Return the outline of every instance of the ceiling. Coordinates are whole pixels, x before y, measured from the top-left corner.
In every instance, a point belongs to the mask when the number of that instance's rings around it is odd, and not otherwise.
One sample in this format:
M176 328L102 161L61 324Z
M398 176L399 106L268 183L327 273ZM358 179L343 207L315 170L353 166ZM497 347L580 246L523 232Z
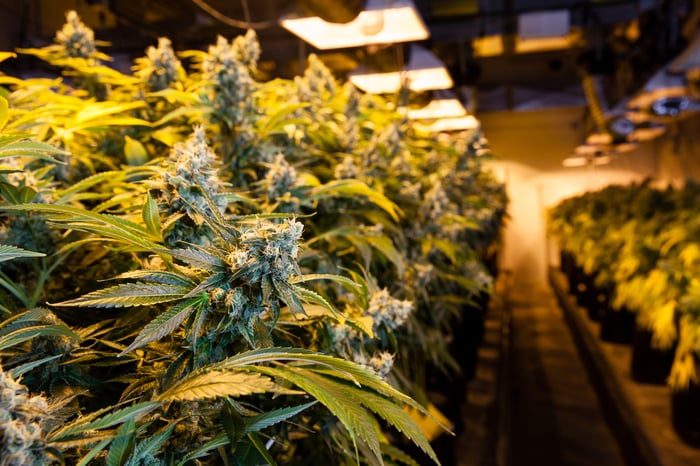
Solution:
M610 101L616 101L634 92L661 66L679 53L695 31L698 13L690 0L415 0L415 4L430 31L431 38L424 42L445 62L458 88L478 89L482 96L482 109L491 97L492 105L513 108L518 106L519 95L531 96L538 90L548 95L559 92L569 97L580 90L579 69L605 75ZM339 21L348 21L365 5L365 0L0 0L0 27L4 32L0 44L6 49L18 46L39 46L50 42L55 32L63 23L63 12L74 8L95 32L98 39L110 41L113 45L105 51L113 55L139 56L161 36L170 37L176 49L203 48L214 42L217 34L229 37L242 33L248 23L256 29L262 46L262 67L271 76L290 77L302 70L307 53L316 52L340 78L361 62L391 60L396 54L376 55L363 48L324 52L312 48L279 26L276 20L285 13L302 10L327 15ZM517 36L517 14L543 10L564 10L569 12L572 26L579 27L585 40L582 44L554 51L519 54L506 45L503 53L492 57L477 57L471 45L474 38L496 34L509 38Z

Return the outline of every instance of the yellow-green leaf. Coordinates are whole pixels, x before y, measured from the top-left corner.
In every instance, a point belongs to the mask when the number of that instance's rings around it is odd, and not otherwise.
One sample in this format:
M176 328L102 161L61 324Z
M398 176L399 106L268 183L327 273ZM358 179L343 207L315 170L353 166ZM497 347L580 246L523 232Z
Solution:
M0 52L0 62L1 62L9 58L13 58L16 57L16 54L12 52Z
M2 130L5 126L7 122L9 114L9 107L8 103L6 99L2 97L0 97L0 130Z
M158 396L158 401L190 401L229 396L241 396L256 393L277 392L277 385L268 377L260 374L226 371L209 371L194 377L188 378L173 386Z
M138 166L146 164L149 160L149 156L147 150L141 142L125 135L124 154L127 164L131 166Z
M151 195L147 192L142 212L142 217L145 224L149 231L156 237L161 237L161 225L158 207L155 201Z

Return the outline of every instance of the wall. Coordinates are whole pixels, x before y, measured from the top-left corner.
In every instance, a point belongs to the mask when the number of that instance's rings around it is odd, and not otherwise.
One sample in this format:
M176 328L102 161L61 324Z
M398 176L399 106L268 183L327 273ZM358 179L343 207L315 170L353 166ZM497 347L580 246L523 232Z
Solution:
M651 177L662 183L682 181L686 175L700 177L700 163L694 157L694 149L700 141L700 118L694 117L680 123L676 139L671 133L653 141L640 144L634 151L621 155L608 165L596 167L564 168L561 163L584 138L582 127L584 107L561 107L528 111L485 112L478 115L495 156L495 160L489 163L495 174L506 182L510 200L510 218L504 234L504 246L501 268L512 271L515 289L520 292L537 292L547 287L546 271L549 264L557 262L556 249L546 240L545 227L546 209L564 198L590 190L595 190L612 183L625 183Z

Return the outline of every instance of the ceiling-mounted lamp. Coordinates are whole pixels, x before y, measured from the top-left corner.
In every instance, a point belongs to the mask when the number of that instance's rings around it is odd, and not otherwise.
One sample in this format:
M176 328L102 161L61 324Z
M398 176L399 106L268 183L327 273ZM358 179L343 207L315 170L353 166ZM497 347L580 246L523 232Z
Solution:
M627 108L633 112L641 112L658 121L668 121L680 118L700 110L700 103L691 93L685 81L685 77L670 75L666 68L662 68L659 72L646 83L643 91L627 103Z
M573 153L567 157L562 161L562 165L567 168L605 165L611 163L614 157L617 153L610 150L608 146L596 144L583 144L576 147Z
M429 37L429 32L412 0L367 0L365 9L352 21L345 23L332 23L324 20L317 16L304 16L286 15L280 19L280 25L300 38L320 50L355 47L360 47L375 44L388 44L424 40Z
M434 92L434 98L428 104L421 108L409 109L406 112L409 119L419 120L445 118L449 118L462 117L467 115L467 111L454 93L442 90Z
M360 66L348 74L348 78L355 86L364 91L371 94L396 93L400 90L404 81L408 81L408 87L415 92L422 92L432 90L448 89L453 87L453 82L444 64L437 56L427 49L415 44L410 44L410 57L407 64L401 70L388 72L379 72L364 66Z
M571 168L591 166L597 166L609 164L612 160L612 156L603 154L599 155L580 155L572 154L564 159L561 165L567 168Z
M478 119L472 115L468 115L461 117L445 118L441 118L429 124L414 123L414 127L421 132L431 133L435 133L457 131L467 131L478 130L480 127L480 123Z

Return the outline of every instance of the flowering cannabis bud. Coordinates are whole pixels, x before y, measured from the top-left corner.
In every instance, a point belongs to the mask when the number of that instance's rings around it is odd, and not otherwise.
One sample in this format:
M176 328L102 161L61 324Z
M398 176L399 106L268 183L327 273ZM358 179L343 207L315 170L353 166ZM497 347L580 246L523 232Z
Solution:
M18 383L0 367L0 466L16 466L49 464L45 451L45 439L44 424L47 418L48 410L48 404L45 398L40 396L30 397L26 387Z
M367 313L374 320L373 328L376 333L382 324L393 331L400 326L407 320L413 309L413 302L406 300L400 300L392 297L386 288L376 292L371 296Z
M149 89L153 91L159 91L168 88L171 83L177 81L183 72L181 63L175 55L171 41L167 38L162 37L158 39L158 47L149 46L146 51L146 57L141 59L139 68L136 73L143 81L147 83Z
M162 195L172 211L185 211L197 224L201 224L201 220L191 206L196 207L200 210L206 212L209 208L206 198L202 195L202 191L215 202L219 212L223 213L227 205L226 200L220 195L224 184L218 176L214 168L217 164L216 156L207 143L203 127L195 127L193 133L187 141L176 144L171 153L169 159L172 168L164 173L165 188Z
M276 223L259 221L256 225L242 231L239 246L230 254L229 259L232 269L236 271L244 267L248 269L245 278L250 285L260 282L264 277L270 277L274 281L286 281L291 277L300 273L296 260L299 249L299 242L303 229L303 224L294 220L287 220L282 223Z
M273 201L284 196L293 187L297 180L297 172L295 168L288 163L283 153L279 152L271 163L264 163L268 167L268 171L264 179L268 198Z
M432 187L426 192L423 203L420 207L420 215L427 220L435 221L450 211L450 201L439 179L434 178Z
M369 365L381 378L386 378L391 371L393 367L394 360L392 354L384 351L378 353L369 360Z
M76 11L71 10L66 13L66 22L61 30L56 33L55 41L64 47L67 56L73 58L91 58L96 54L97 50L95 44L94 31L83 23Z
M261 53L261 48L255 30L249 29L246 34L235 38L232 42L232 51L238 62L248 68L249 72L254 75L257 70L257 66Z
M306 103L310 104L308 111L313 114L316 121L321 120L324 115L329 117L328 106L328 102L335 96L337 89L337 84L335 79L331 72L319 58L314 54L308 55L308 65L302 77L297 76L294 81L297 92L297 98L300 103Z
M218 36L216 44L209 47L207 55L201 65L203 81L212 83L214 87L209 90L208 97L218 115L231 125L238 124L243 118L250 104L249 98L252 93L255 83L251 74L250 66L252 58L241 56L251 47L248 41L233 41L229 43L223 36Z

